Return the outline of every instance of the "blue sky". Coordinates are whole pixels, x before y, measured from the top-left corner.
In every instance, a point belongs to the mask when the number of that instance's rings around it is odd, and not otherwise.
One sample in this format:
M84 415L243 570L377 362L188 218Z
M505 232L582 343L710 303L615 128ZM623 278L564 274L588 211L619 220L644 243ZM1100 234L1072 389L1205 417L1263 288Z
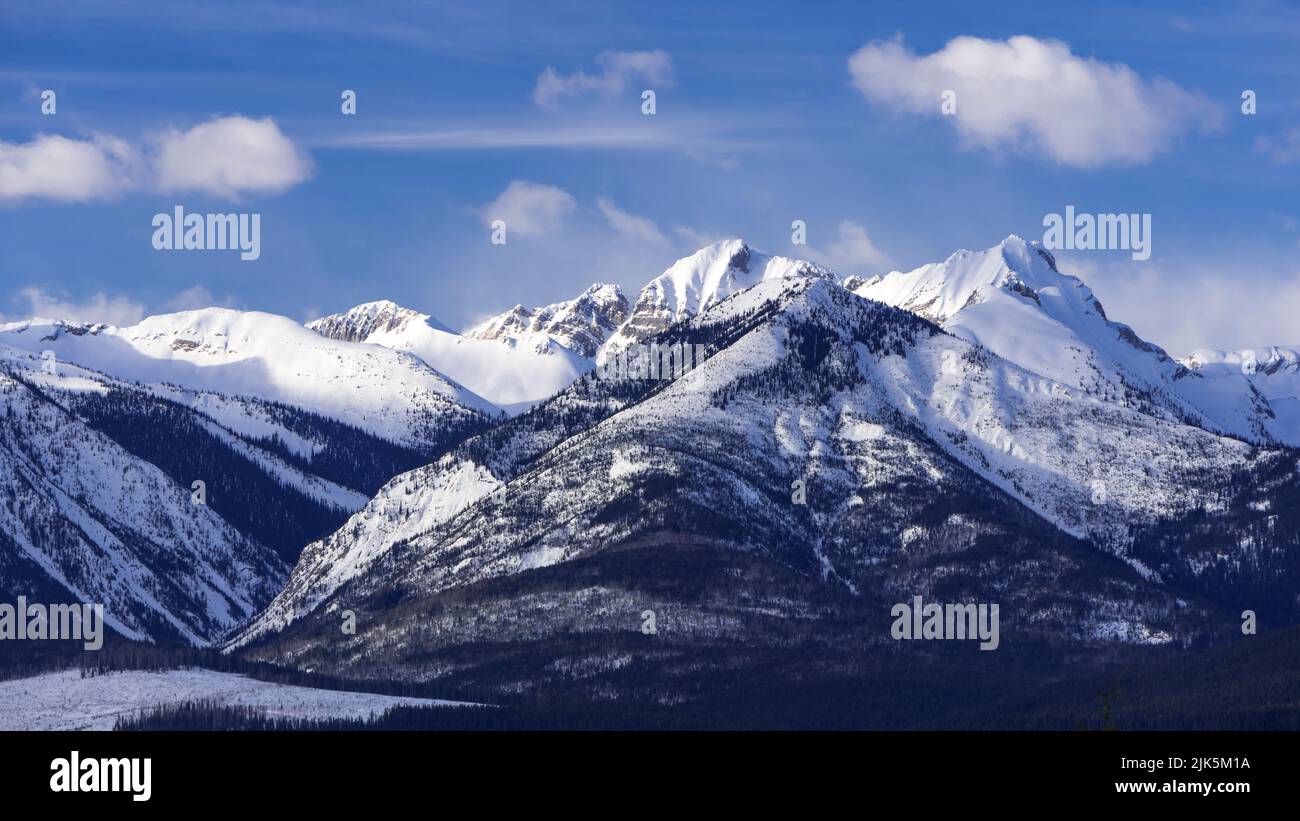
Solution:
M507 307L569 299L593 281L612 281L631 291L707 241L739 234L764 251L819 259L846 274L909 269L965 248L988 248L1010 233L1040 239L1044 215L1065 210L1150 213L1152 259L1135 262L1126 251L1062 252L1062 269L1085 278L1114 317L1179 355L1193 348L1300 343L1300 3L816 3L501 3L21 2L0 2L0 314L11 319L37 312L121 322L149 313L212 304L271 311L303 319L378 298L394 299L460 328ZM155 251L150 220L180 204L188 211L260 212L262 257L246 263L235 252ZM943 117L935 90L957 86L957 116ZM508 213L506 245L491 244L489 221ZM808 246L792 246L790 223L806 222ZM357 91L357 115L339 111L343 89ZM656 114L641 114L641 91L656 91ZM44 89L57 93L56 114L40 113ZM1257 114L1240 111L1244 89L1256 92ZM1028 66L1042 76L1005 85Z

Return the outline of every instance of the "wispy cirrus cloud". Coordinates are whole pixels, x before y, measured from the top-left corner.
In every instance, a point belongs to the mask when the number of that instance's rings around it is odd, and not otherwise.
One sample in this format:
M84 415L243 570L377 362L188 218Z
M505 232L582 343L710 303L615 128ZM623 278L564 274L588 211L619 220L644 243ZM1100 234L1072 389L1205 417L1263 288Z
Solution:
M1255 151L1280 164L1300 163L1300 127L1295 127L1283 134L1274 136L1262 136L1256 139L1254 146Z
M314 144L319 147L389 151L464 151L510 149L585 149L651 151L677 151L704 156L757 149L768 144L751 133L743 137L735 136L744 125L733 121L736 130L723 130L708 122L691 122L680 118L672 125L657 122L653 116L629 122L544 123L540 122L412 124L358 134L327 138Z
M57 135L39 135L25 143L0 143L0 202L39 199L68 202L110 200L132 191L196 191L234 200L243 192L280 192L311 177L313 166L307 154L286 137L269 117L257 121L239 115L213 119L184 131L172 129L152 136L137 144L109 135L96 135L82 140Z
M629 213L621 209L610 199L602 197L597 199L596 205L612 229L622 237L636 241L652 244L663 244L667 242L667 238L654 222L648 218Z
M1222 114L1207 98L1161 78L1146 79L1126 65L1077 56L1065 42L1019 35L1003 41L964 36L955 38L933 54L920 55L905 47L900 39L872 42L849 57L849 69L855 86L872 103L906 113L941 116L941 98L945 91L955 91L956 113L947 117L967 144L984 149L1017 149L1042 154L1064 165L1082 167L1146 162L1188 130L1217 126Z
M846 219L837 225L837 238L821 249L810 246L807 252L809 258L842 274L867 273L876 271L890 264L890 257L879 249L869 236L864 226Z
M552 67L547 67L538 78L532 95L535 103L544 108L555 108L563 99L594 94L610 98L624 91L633 78L658 87L670 87L674 81L674 68L670 56L662 50L644 51L622 51L608 50L596 56L597 71L590 73L580 70L567 74L562 74Z
M1095 293L1111 319L1129 324L1144 338L1163 347L1171 356L1182 357L1199 348L1228 349L1300 344L1300 269L1283 267L1248 284L1226 273L1234 268L1232 260L1183 264L1098 260L1077 252L1056 254L1059 270L1080 277ZM1267 293L1267 299L1251 299L1248 320L1243 322L1242 299L1257 293Z

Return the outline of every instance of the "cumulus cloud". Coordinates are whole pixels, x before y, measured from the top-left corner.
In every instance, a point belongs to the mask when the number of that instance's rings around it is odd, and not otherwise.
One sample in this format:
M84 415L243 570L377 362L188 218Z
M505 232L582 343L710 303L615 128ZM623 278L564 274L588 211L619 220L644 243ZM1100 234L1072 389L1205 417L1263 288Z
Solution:
M311 159L282 134L271 119L254 120L240 116L218 118L184 131L170 130L136 145L108 135L76 140L56 135L39 135L29 142L18 144L0 142L0 201L18 201L35 198L71 202L113 199L133 190L160 191L195 191L233 199L243 192L279 192L306 180L312 172Z
M163 190L200 191L230 198L242 192L279 192L303 182L311 175L312 165L308 157L287 138L270 118L254 120L240 116L231 116L203 123L183 132L172 130L158 136L155 166L158 184Z
M77 202L110 198L135 185L140 175L141 164L138 152L122 141L103 137L86 140L75 140L56 135L39 135L30 142L19 144L0 142L0 200L19 200L34 197Z
M889 257L875 245L862 225L846 220L838 225L838 238L822 250L809 248L808 255L812 260L843 274L869 272L889 265Z
M577 207L574 198L567 192L557 187L520 180L510 182L504 191L492 202L484 206L480 211L483 222L490 226L493 221L499 219L505 221L508 232L528 236L534 236L558 229L566 217Z
M568 75L561 74L552 67L547 67L538 78L533 93L533 101L541 107L554 108L563 98L594 94L610 97L623 92L631 79L637 78L651 85L666 87L672 85L674 72L670 56L662 50L648 51L605 51L596 57L598 72L590 73L580 70Z
M24 316L87 322L99 322L122 326L132 325L139 322L145 315L144 305L122 296L111 297L101 292L79 302L56 296L39 287L28 287L19 291L17 297L20 302L25 302L28 307Z
M654 244L662 244L666 242L666 237L652 220L626 212L617 207L613 201L600 197L597 201L597 206L609 224L620 236L637 241Z
M849 68L855 86L872 103L903 112L940 116L943 92L955 91L956 114L947 117L967 144L989 150L1012 148L1040 153L1066 165L1081 167L1146 162L1189 128L1216 126L1222 115L1205 97L1160 78L1145 79L1123 63L1109 63L1073 54L1066 43L1019 35L1004 41L961 36L930 55L917 55L898 40L872 42L849 57Z

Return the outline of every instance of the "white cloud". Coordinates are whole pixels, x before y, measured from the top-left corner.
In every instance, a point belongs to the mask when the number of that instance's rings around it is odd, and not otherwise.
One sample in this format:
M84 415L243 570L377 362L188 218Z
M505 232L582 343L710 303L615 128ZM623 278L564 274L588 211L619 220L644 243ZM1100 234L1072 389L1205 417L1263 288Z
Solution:
M1171 269L1149 262L1094 263L1077 255L1056 254L1060 271L1079 276L1093 289L1110 319L1131 325L1140 336L1165 348L1172 356L1181 357L1198 348L1231 349L1300 344L1300 270L1293 277L1270 280L1249 280L1229 265ZM1250 310L1242 312L1243 300L1249 300ZM1267 293L1267 299L1254 298L1260 293Z
M152 311L144 304L122 295L112 296L102 292L95 293L83 301L68 298L61 290L57 294L38 286L29 286L18 291L11 301L20 307L17 314L8 317L6 321L36 318L105 323L120 326L135 325ZM230 295L218 300L204 286L196 285L180 292L164 302L156 312L174 312L211 307L235 307L235 300Z
M27 144L0 143L0 200L18 200L34 197L77 202L110 198L135 185L139 177L139 153L121 141L110 138L97 138L90 140L74 140L56 135L39 135Z
M619 235L632 240L654 244L663 244L667 239L654 222L647 218L631 214L620 209L610 199L598 198L597 206L609 224Z
M948 116L966 143L984 149L1016 148L1041 153L1067 166L1092 167L1110 163L1132 164L1147 161L1190 127L1218 125L1221 115L1203 95L1185 90L1162 78L1145 79L1126 65L1076 56L1064 42L1017 35L1003 41L964 36L950 40L942 50L921 57L897 40L872 42L849 57L849 67L855 86L871 102L903 112L941 116L941 97L947 89L956 92L956 115Z
M568 75L562 75L552 67L547 67L539 77L533 92L533 99L539 106L552 108L563 98L595 93L609 97L622 92L632 78L638 78L653 86L668 87L673 83L673 64L668 54L661 50L632 52L620 51L604 51L595 60L600 71L590 74L580 70Z
M644 118L637 114L635 122L531 122L477 124L468 122L462 124L398 127L390 130L335 135L313 144L321 147L391 151L447 151L517 149L590 149L619 151L680 152L697 161L731 170L739 164L733 154L771 147L771 143L755 134L740 117L705 117L677 116L672 122L659 118Z
M1261 136L1255 141L1254 149L1277 163L1283 164L1290 163L1300 163L1300 127L1296 127L1281 136Z
M170 130L138 146L108 135L81 140L55 135L39 135L29 142L20 144L0 142L0 201L18 201L31 198L76 202L111 199L133 190L168 191L197 191L232 199L244 191L277 192L298 184L311 175L311 160L288 139L269 118L260 121L236 116L207 121L184 132Z
M558 187L514 179L495 200L482 208L480 214L484 223L488 225L498 219L505 221L508 232L528 236L534 236L558 229L566 218L576 207L575 200L569 193Z
M26 317L38 317L52 319L63 319L84 322L99 322L122 326L137 324L145 315L144 305L121 296L111 297L101 292L93 295L83 302L75 302L52 295L43 289L34 286L20 290L17 298L27 303Z
M885 267L889 264L889 256L875 246L862 225L846 220L838 224L838 238L823 250L817 250L810 246L807 255L813 260L843 274L864 273Z
M158 185L164 190L195 190L233 198L242 192L279 192L303 182L312 173L312 165L308 157L287 138L270 118L254 120L240 116L230 116L203 123L183 132L171 130L157 138L156 172Z

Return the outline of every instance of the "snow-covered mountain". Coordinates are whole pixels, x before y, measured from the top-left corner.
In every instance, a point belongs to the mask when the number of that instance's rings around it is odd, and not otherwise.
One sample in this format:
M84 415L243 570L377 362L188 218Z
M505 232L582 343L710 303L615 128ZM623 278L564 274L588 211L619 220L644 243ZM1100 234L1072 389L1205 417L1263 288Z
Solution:
M940 263L929 264L913 270L844 283L858 295L909 310L940 325L948 332L981 345L1001 357L1083 393L1112 400L1163 418L1188 423L1251 441L1300 444L1300 439L1278 423L1268 401L1244 375L1210 380L1174 360L1159 347L1138 337L1129 326L1110 320L1091 290L1080 279L1058 272L1053 256L1037 244L1012 236L984 252L959 251Z
M560 392L602 360L605 351L620 348L658 333L673 322L686 319L731 294L765 280L807 276L831 277L832 273L814 263L758 253L740 239L729 239L706 247L675 263L641 289L632 308L618 286L598 282L574 299L535 308L518 305L458 335L431 316L385 301L368 303L308 323L308 327L330 338L376 344L416 355L433 367L510 413L519 413Z
M1187 642L1234 623L1243 601L1267 601L1278 618L1294 618L1295 534L1272 513L1296 502L1294 453L1259 447L1188 424L1160 405L1038 374L902 310L855 296L824 276L768 276L654 337L660 342L704 345L707 361L674 380L602 380L588 375L533 411L465 442L437 462L395 478L338 532L307 547L283 592L233 643L254 656L355 675L483 680L491 667L497 684L513 692L555 679L591 680L597 692L628 662L626 643L648 611L658 618L661 655L643 656L642 686L677 692L688 670L706 669L724 656L743 666L727 647L772 648L787 642L877 642L888 603L919 595L1002 603L1005 635L1074 641ZM340 609L357 610L363 631L341 640L336 623Z
M209 506L194 503L189 488L181 486L158 467L136 456L46 396L39 376L6 367L0 370L0 570L0 587L8 599L23 594L36 601L103 603L107 625L124 636L140 639L170 638L204 644L255 613L280 587L289 567L275 552L235 529Z
M518 694L561 680L606 692L630 663L652 698L679 699L711 669L761 669L780 648L871 646L889 635L877 622L894 602L917 596L1002 603L1008 641L1145 644L1202 642L1233 627L1246 606L1281 624L1300 620L1300 488L1286 399L1296 402L1296 353L1274 349L1243 370L1244 354L1199 352L1181 364L1107 315L1089 289L1035 244L1015 238L908 272L838 282L829 270L725 240L677 261L629 301L613 286L595 285L575 299L539 308L516 307L460 335L422 313L384 301L301 325L273 315L210 310L151 318L129 329L37 321L0 326L0 363L13 386L0 465L6 533L21 534L0 556L0 581L111 599L129 636L210 641L239 623L228 648L253 657L341 675L452 680ZM596 378L594 363L617 348L645 342L694 345L705 358L676 379ZM194 478L221 477L207 512L174 509ZM661 650L628 650L646 611L659 618ZM64 463L83 448L112 456L65 472ZM339 611L357 612L358 634L340 636ZM100 501L86 491L97 482L127 488ZM86 575L94 554L123 569ZM56 374L42 373L41 350L56 351ZM171 532L146 501L161 493ZM193 568L166 589L173 561ZM529 413L505 418L491 404Z
M328 340L281 316L211 309L149 318L130 328L39 320L0 325L0 373L5 385L5 445L0 451L0 476L6 484L0 531L0 590L104 604L110 626L130 638L208 643L267 605L305 544L335 529L390 477L432 458L489 424L489 404L435 372L417 358L375 346Z
M607 348L620 348L660 333L673 323L690 318L732 294L768 280L803 277L833 277L832 272L811 262L764 254L753 249L742 239L732 238L712 244L676 262L662 274L649 282L640 292L627 319L608 340Z
M370 337L391 334L401 335L412 324L423 323L438 331L453 334L452 330L432 317L401 306L386 299L359 305L345 312L324 317L307 323L308 327L329 338L352 342L364 343L372 341Z
M623 320L627 307L626 299L615 286L595 285L573 300L535 309L518 306L459 335L432 317L386 301L367 303L308 323L308 327L329 338L370 343L412 354L507 412L519 412L560 391L593 366L591 357L613 327Z
M503 341L512 346L544 352L552 350L558 345L590 360L613 331L626 320L628 311L627 299L616 285L596 283L577 298L539 308L528 309L521 305L483 322L465 332L467 338Z
M1289 444L1300 443L1300 347L1274 346L1233 351L1198 349L1180 360L1181 364L1209 380L1235 384L1243 378L1251 382L1268 401L1276 417L1271 427L1279 439Z
M379 346L332 339L313 332L284 316L210 308L150 317L133 326L123 328L38 319L0 325L0 345L35 353L51 350L58 359L144 385L177 385L201 393L252 397L293 406L337 420L403 446L426 449L441 438L443 430L498 412L489 402L442 375L416 357Z

